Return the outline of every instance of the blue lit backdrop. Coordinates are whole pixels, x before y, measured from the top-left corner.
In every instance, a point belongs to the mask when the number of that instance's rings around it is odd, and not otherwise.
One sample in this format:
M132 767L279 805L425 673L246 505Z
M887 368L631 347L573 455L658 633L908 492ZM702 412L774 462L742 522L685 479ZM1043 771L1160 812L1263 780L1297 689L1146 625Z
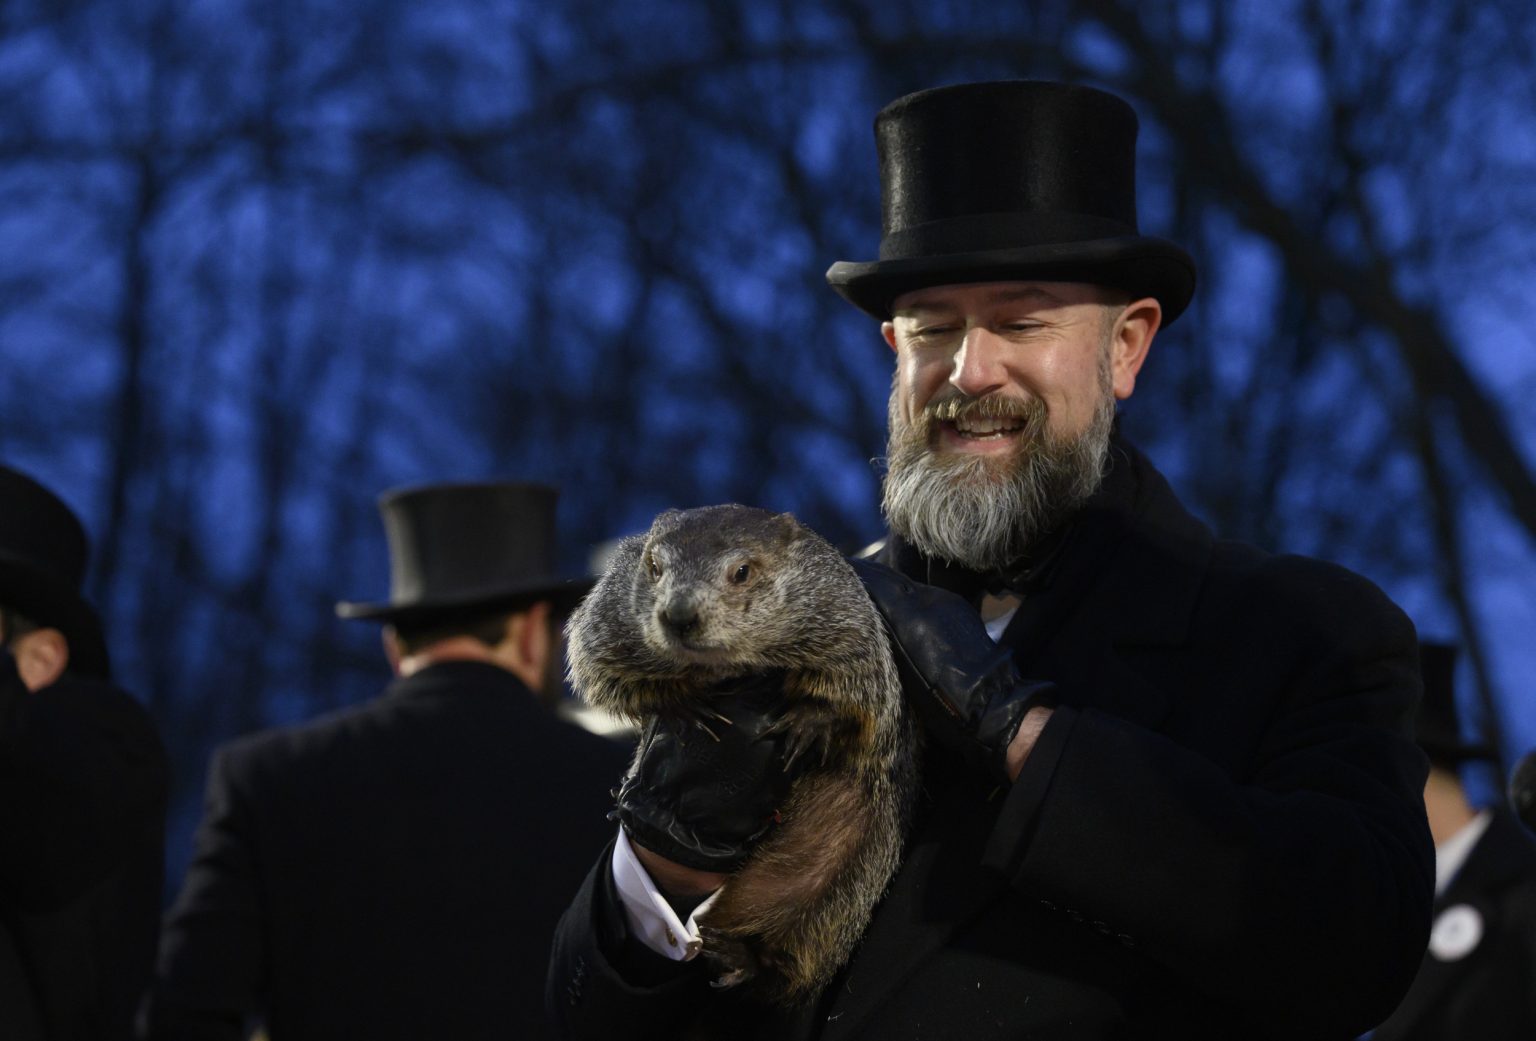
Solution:
M879 533L876 489L890 361L873 325L826 291L821 274L833 259L869 259L877 243L878 201L870 123L880 105L905 91L957 80L1038 75L1097 82L1129 97L1142 115L1143 227L1187 244L1203 266L1196 307L1160 339L1124 423L1221 534L1338 560L1378 580L1431 635L1466 647L1460 684L1470 717L1499 734L1507 758L1536 743L1532 654L1536 420L1522 407L1536 380L1525 298L1536 267L1536 151L1532 23L1514 3L1091 0L1021 4L880 0L607 3L169 0L12 2L0 9L0 456L56 486L85 518L98 544L91 591L104 610L121 679L152 707L178 769L168 882L178 884L211 744L259 726L295 721L375 694L386 678L374 629L333 619L333 601L383 596L388 574L374 497L399 483L506 475L559 483L570 568L597 542L643 526L659 508L735 500L790 510L850 547Z

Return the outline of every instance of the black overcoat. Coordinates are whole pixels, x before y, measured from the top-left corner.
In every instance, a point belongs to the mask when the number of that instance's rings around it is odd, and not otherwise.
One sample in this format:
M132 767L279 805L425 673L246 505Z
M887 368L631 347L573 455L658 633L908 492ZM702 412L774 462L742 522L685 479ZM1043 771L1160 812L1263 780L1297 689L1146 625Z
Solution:
M35 693L26 693L7 654L0 654L0 918L0 1037L8 1041L124 1041L132 1035L134 1013L153 968L161 898L165 808L170 775L166 755L154 721L134 697L102 680L68 675Z
M245 1015L263 1013L272 1041L534 1038L545 1036L541 997L550 934L590 860L590 849L609 833L610 789L627 764L627 748L555 718L512 674L489 664L458 661L437 664L393 684L382 697L305 725L238 739L214 753L193 863L164 927L157 983L146 1013L146 1034L154 1038L238 1038Z
M1444 938L1432 941L1409 993L1392 1017L1372 1034L1373 1041L1453 1041L1460 1038L1494 1041L1536 1038L1536 839L1506 810L1499 808L1458 872L1435 902L1436 926L1432 935Z
M1117 441L1105 486L1078 518L1042 589L1029 595L1004 636L1025 676L1055 680L1062 700L1010 790L990 792L941 752L928 755L923 794L902 867L849 966L815 1008L779 1015L710 987L704 965L663 966L628 939L602 860L561 922L552 959L548 1001L566 1037L665 1038L702 1011L702 1036L854 1039L1209 1037L1349 1038L1381 1020L1403 994L1425 947L1433 881L1433 854L1421 794L1428 767L1406 731L1419 689L1414 626L1373 584L1337 566L1218 541L1182 508L1163 479L1137 451Z

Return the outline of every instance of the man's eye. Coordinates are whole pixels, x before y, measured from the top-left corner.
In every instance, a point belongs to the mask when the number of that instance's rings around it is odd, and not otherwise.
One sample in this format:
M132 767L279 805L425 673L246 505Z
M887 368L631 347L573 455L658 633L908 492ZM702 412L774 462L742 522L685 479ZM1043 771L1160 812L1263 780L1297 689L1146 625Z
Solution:
M955 332L957 327L950 325L933 325L921 327L913 331L912 336L916 339L934 339L951 335Z

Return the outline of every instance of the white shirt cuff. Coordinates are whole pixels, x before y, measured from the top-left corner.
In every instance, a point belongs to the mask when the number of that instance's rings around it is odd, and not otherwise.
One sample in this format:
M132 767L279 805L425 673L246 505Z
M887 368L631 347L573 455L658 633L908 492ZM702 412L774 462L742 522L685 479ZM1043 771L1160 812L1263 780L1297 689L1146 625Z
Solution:
M696 957L702 944L697 922L713 904L721 890L717 890L695 908L686 923L682 923L637 858L624 831L621 827L612 860L611 869L625 917L632 934L646 947L672 960L685 961Z

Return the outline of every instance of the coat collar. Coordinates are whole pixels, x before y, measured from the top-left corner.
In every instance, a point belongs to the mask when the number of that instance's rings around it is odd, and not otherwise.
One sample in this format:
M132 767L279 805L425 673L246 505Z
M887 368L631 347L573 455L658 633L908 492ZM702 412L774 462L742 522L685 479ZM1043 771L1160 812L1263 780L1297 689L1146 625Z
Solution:
M1050 537L1038 560L1020 562L1008 571L1020 573L1021 592L1028 599L1045 600L1058 609L1066 604L1075 608L1093 590L1112 595L1115 618L1115 643L1129 645L1176 645L1185 641L1214 541L1211 531L1180 504L1165 478L1139 449L1117 434L1111 441L1102 485L1067 528ZM928 560L892 532L878 553L878 559L915 579L958 590L983 580L948 562Z
M1116 439L1110 456L1111 478L1118 474L1134 487L1128 504L1098 523L1113 548L1088 579L1099 601L1113 612L1112 643L1117 646L1171 646L1185 643L1215 541L1210 531L1180 503L1165 478L1141 452L1126 441ZM1084 556L1093 556L1094 550L1089 546Z
M1073 692L1073 704L1099 709L1153 728L1165 715L1168 698L1145 677L1162 651L1186 644L1216 541L1208 528L1184 509L1166 481L1144 454L1118 435L1112 440L1103 485L1063 534L1043 586L1026 596L1002 640L1013 648L1022 673L1057 675L1066 664L1076 671L1091 667L1092 677ZM913 570L922 559L892 535L880 555L882 560L922 582L925 570ZM1091 651L1057 639L1064 631L1092 641Z
M444 660L428 666L407 677L398 677L385 689L384 697L392 699L441 696L466 692L480 692L511 695L518 694L531 701L534 696L524 683L510 672L491 663L469 659Z

